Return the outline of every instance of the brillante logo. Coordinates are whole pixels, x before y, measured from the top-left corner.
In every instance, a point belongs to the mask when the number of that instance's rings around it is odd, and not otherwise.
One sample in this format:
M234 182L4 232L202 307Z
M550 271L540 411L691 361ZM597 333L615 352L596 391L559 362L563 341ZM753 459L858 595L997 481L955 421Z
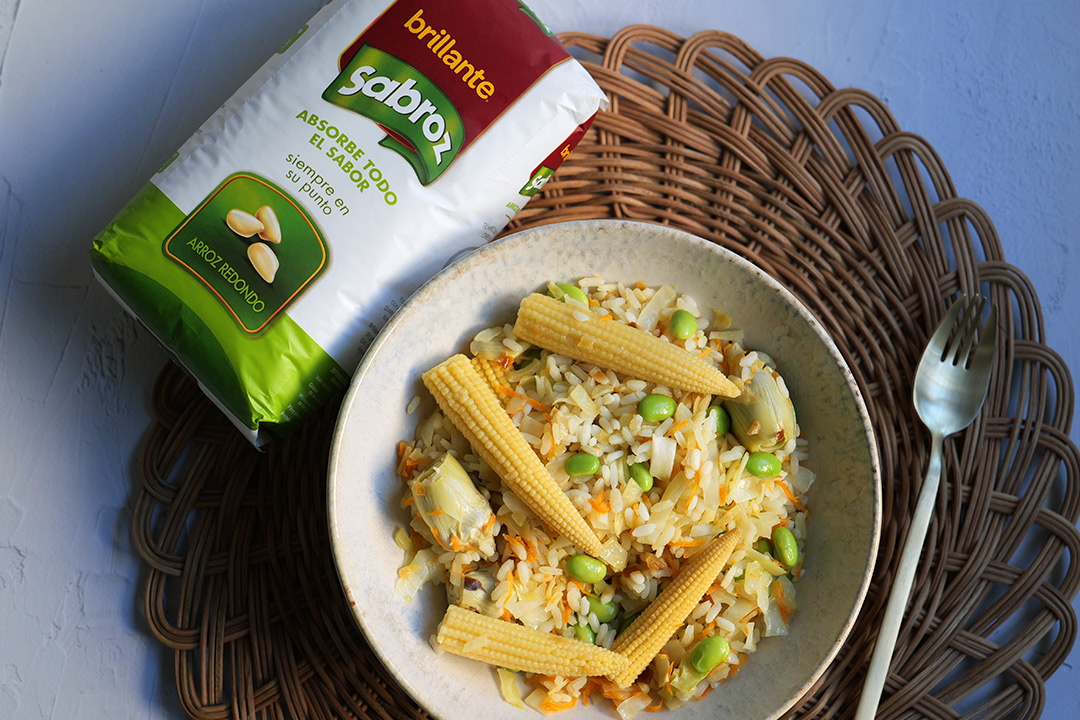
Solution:
M465 134L462 119L443 91L423 74L402 60L365 43L321 96L326 100L371 119L387 131L388 135L380 144L402 155L413 167L423 185L430 184L446 170L459 152Z

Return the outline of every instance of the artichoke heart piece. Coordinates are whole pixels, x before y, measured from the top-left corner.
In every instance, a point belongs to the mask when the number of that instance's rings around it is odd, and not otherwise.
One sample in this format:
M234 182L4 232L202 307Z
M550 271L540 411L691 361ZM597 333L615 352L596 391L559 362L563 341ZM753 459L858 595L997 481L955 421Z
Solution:
M794 407L786 392L782 390L778 373L757 359L754 364L752 377L745 384L739 397L722 403L731 418L731 429L741 444L751 452L776 452L799 434Z
M477 489L468 473L452 455L445 453L412 482L411 486L417 511L438 543L444 548L459 551L477 551L485 559L495 554L494 530L495 517L488 502Z
M468 571L463 575L461 587L449 583L447 587L448 600L450 604L473 610L490 617L502 617L502 607L492 599L492 594L498 582L490 567L481 567Z

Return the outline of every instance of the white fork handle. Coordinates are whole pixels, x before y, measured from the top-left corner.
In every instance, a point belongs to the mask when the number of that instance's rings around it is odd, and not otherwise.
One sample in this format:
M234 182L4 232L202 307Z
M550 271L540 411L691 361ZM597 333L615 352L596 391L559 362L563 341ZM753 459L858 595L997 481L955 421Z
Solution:
M911 588L920 557L931 515L935 504L941 476L943 436L934 433L928 466L918 499L914 516L905 540L897 571L855 715L855 720L870 720L874 718L888 673L896 641L910 595Z

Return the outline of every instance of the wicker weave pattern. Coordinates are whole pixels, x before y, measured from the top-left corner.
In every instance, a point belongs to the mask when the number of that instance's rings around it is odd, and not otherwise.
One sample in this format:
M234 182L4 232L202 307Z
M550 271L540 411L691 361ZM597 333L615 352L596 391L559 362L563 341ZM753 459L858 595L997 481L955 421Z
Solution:
M518 217L512 229L574 219L614 217L662 223L702 235L756 262L794 292L830 331L863 389L878 435L884 475L885 526L874 586L852 635L835 663L789 717L848 718L854 708L930 445L910 406L911 379L924 342L956 291L982 289L1001 307L1000 362L983 415L966 433L947 443L944 482L879 718L1038 717L1043 705L1043 681L1060 666L1076 638L1076 619L1069 604L1080 588L1080 454L1068 437L1075 395L1068 369L1045 344L1038 300L1029 282L1005 260L991 222L980 207L958 197L939 158L922 139L902 131L880 100L857 90L836 90L812 68L790 59L764 59L734 36L710 31L685 39L656 28L635 25L610 40L576 33L560 36L585 62L613 101L568 162ZM388 678L355 626L332 566L325 521L325 465L336 406L329 408L294 437L261 456L251 450L182 374L166 367L154 391L155 420L144 455L144 479L133 504L133 538L146 564L145 604L151 630L176 656L176 683L184 706L193 718L420 718L426 715Z

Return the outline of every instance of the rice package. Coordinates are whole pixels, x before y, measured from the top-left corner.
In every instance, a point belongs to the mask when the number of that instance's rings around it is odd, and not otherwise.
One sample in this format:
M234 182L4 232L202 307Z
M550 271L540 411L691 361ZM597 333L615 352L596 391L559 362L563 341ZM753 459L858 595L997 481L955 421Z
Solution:
M301 421L346 384L368 344L405 298L456 254L492 239L552 174L584 134L604 99L600 88L524 4L511 0L397 0L336 0L328 4L217 111L96 237L90 254L95 273L116 298L147 327L256 446Z

